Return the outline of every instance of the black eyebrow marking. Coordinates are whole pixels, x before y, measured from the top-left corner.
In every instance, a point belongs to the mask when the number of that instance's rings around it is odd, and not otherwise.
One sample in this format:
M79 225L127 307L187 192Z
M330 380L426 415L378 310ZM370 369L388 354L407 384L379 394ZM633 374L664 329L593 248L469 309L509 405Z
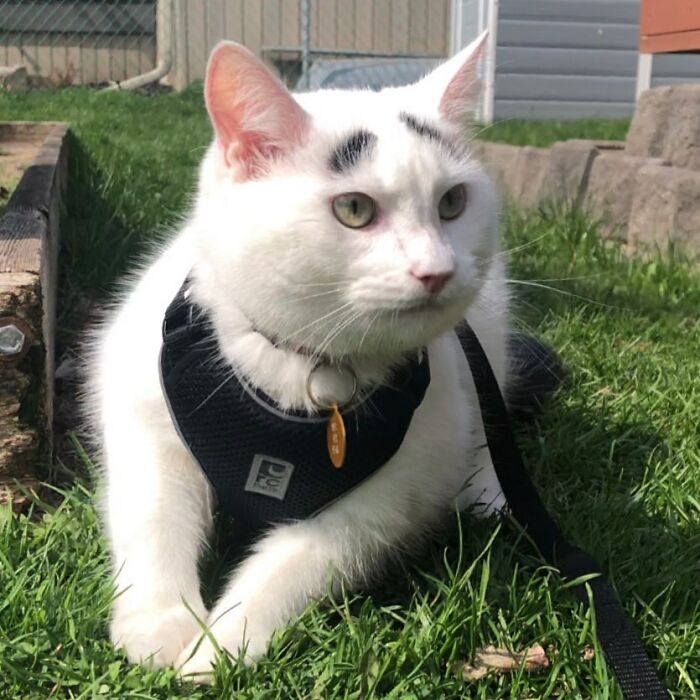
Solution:
M434 141L444 146L451 153L455 153L456 149L454 143L435 126L431 124L427 121L419 118L406 112L400 112L399 118L409 129L418 135Z
M427 122L405 112L401 112L399 116L400 120L411 130L420 135L436 141L444 141L444 138L437 128L431 125Z
M353 133L337 146L331 155L329 161L329 165L330 169L337 173L345 172L355 166L361 159L369 154L373 149L377 141L377 136L369 131L364 130L360 130Z

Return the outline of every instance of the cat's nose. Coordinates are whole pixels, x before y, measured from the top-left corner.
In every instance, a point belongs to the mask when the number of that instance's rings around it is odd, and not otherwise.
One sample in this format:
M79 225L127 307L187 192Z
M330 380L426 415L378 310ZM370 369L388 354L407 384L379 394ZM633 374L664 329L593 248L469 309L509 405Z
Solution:
M453 276L454 272L451 269L450 271L437 273L416 273L415 271L411 271L411 275L416 279L422 283L425 288L429 293L434 295L439 293Z

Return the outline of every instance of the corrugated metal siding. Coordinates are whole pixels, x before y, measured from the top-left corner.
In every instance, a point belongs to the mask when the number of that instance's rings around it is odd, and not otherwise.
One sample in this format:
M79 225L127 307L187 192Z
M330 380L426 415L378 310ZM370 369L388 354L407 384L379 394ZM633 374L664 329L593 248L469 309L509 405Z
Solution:
M513 117L562 119L592 117L630 117L634 109L637 63L639 0L501 0L500 7L497 57L495 119ZM654 85L700 80L700 56L671 55L654 57Z

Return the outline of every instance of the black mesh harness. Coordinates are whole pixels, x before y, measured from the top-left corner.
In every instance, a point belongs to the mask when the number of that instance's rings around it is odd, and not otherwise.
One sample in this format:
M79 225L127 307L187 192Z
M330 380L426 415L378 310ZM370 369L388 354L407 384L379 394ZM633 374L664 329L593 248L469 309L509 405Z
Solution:
M185 282L165 314L160 362L162 387L177 431L217 492L219 509L254 529L283 520L307 518L325 508L380 469L398 450L429 384L430 374L427 354L410 362L389 386L379 387L369 398L343 412L348 438L348 454L342 470L331 467L326 450L325 417L277 411L272 400L230 371L219 358L216 340L207 315L187 300ZM527 473L516 445L503 397L478 338L466 323L456 331L474 379L491 459L514 518L525 529L543 557L569 581L594 575L589 581L572 586L576 596L585 603L591 602L596 614L598 640L627 700L666 700L670 697L660 682L640 640L613 589L594 560L564 537L544 506Z
M219 510L240 520L248 530L257 531L272 523L307 518L322 510L369 477L389 461L403 442L414 412L421 403L431 380L427 353L409 360L393 377L391 381L342 411L347 434L347 454L343 468L335 469L329 459L326 438L327 416L295 411L279 411L272 399L237 375L219 356L216 339L207 315L187 300L184 285L167 310L163 327L163 342L160 360L162 385L174 423L182 439L208 478L217 496Z

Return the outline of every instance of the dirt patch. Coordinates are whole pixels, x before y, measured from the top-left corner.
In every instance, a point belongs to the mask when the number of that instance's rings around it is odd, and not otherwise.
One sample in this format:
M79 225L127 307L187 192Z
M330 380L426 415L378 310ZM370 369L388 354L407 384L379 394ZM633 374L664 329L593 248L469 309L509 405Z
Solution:
M0 127L0 217L3 214L8 201L27 167L32 163L38 152L43 140L43 135L37 135L35 130L21 129L14 130Z

